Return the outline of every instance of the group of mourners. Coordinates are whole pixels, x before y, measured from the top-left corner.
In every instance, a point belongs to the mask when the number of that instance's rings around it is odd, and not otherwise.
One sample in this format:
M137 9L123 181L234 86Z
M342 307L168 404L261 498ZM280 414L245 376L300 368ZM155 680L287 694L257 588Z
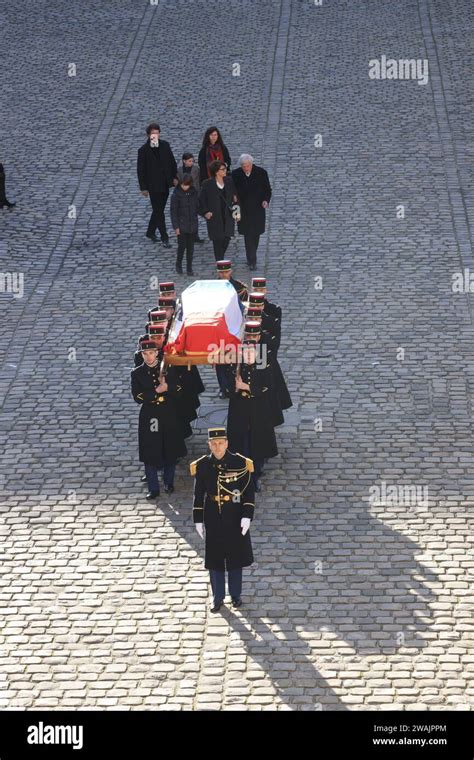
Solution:
M153 243L158 243L157 229L164 248L171 248L165 217L165 210L169 195L170 188L174 188L171 199L170 208L171 223L178 240L175 269L178 274L183 274L183 261L186 256L186 273L194 276L193 265L194 245L206 242L199 235L199 215L206 220L208 236L212 243L216 262L223 259L237 223L238 232L244 237L247 264L252 271L256 269L259 240L265 230L266 210L270 202L272 192L267 172L255 164L252 155L245 153L238 158L239 167L230 173L231 158L218 127L212 126L206 129L196 165L192 151L184 151L178 166L169 143L161 138L159 124L151 123L146 127L147 141L138 149L137 171L140 190L145 197L149 197L152 208L146 235Z

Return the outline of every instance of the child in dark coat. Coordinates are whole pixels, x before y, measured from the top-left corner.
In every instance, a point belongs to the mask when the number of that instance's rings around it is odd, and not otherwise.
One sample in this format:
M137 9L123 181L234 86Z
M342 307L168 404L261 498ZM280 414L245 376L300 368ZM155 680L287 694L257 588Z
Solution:
M170 212L172 224L178 238L178 245L176 263L176 273L183 274L182 265L184 254L186 252L186 259L187 275L194 275L192 267L195 237L198 230L198 194L196 190L193 186L193 181L190 175L186 174L179 185L177 185L171 197Z

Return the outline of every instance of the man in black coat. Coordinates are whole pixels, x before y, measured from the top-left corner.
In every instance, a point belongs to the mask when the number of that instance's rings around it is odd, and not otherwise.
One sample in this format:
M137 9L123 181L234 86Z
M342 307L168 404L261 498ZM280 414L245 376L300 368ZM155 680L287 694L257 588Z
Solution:
M256 257L260 236L265 232L266 210L271 198L272 192L267 172L262 168L254 164L253 156L247 154L242 154L239 159L240 167L232 172L232 176L239 199L241 218L238 224L239 234L244 235L247 262L251 271L256 269Z
M155 229L159 228L162 244L167 248L171 248L167 231L164 212L168 198L170 187L177 185L177 165L169 143L160 139L160 128L157 123L148 124L146 131L149 139L138 151L137 164L137 171L139 184L142 195L151 199L152 211L147 230L146 236L154 242L158 242Z
M231 238L234 234L233 204L238 202L235 186L231 176L226 176L227 169L224 162L215 160L209 164L209 170L212 178L206 180L202 183L199 195L199 214L206 219L209 238L212 242L216 261L223 259Z
M208 432L208 441L211 454L200 458L190 464L190 472L195 478L193 509L193 520L202 539L205 531L205 566L210 572L210 578L213 594L213 605L211 612L218 612L223 604L225 596L225 573L227 569L229 590L234 607L241 607L242 568L253 564L253 555L249 531L250 523L253 518L255 508L253 478L253 461L240 454L229 452L225 428L210 428Z

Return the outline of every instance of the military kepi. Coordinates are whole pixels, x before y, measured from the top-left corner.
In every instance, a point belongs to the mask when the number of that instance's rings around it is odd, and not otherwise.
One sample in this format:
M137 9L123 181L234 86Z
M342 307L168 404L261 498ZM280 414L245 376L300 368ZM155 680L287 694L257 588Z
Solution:
M157 350L157 348L155 342L149 339L147 341L146 339L140 341L140 351L151 350Z
M214 428L209 428L208 431L208 440L213 440L219 438L225 438L227 437L226 428L224 427L218 427Z
M223 259L216 262L216 268L218 272L222 272L231 270L232 267L231 260L227 259Z

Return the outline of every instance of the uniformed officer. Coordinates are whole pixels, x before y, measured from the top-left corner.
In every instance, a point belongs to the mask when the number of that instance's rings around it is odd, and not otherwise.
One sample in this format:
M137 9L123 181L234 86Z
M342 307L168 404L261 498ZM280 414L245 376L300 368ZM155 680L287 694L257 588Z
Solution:
M264 312L264 306L263 295L251 293L249 296L249 308L256 309L260 309L261 315L262 343L266 343L268 350L268 357L272 372L273 382L281 409L286 410L292 406L292 400L278 360L278 351L280 346L281 334L281 320L277 317L270 316Z
M166 311L157 307L148 310L148 322L146 326L146 332L148 332L150 324L161 324L167 326L167 321Z
M159 352L155 342L143 340L141 344L143 364L131 371L131 389L134 400L141 405L139 419L139 460L144 463L149 490L146 498L150 500L160 495L160 489L157 470L163 469L163 477L166 493L174 492L174 476L177 459L187 454L182 421L176 409L176 399L179 395L180 389L176 387L163 376L158 356Z
M259 311L262 329L275 337L273 348L275 356L280 346L281 338L281 319L273 313L271 314L265 311L265 295L261 292L250 292L248 298L248 309L257 310ZM249 312L246 316L250 317Z
M239 297L240 301L246 301L248 293L248 286L236 279L232 278L232 262L228 259L224 259L216 262L216 267L218 279L228 280L234 287Z
M282 310L280 306L272 303L266 298L268 290L267 287L267 282L265 277L252 277L252 292L259 292L264 294L264 308L265 312L272 316L279 318L281 321L282 315Z
M176 300L177 296L176 290L174 282L171 281L159 282L159 297L170 297Z
M228 259L223 259L216 262L216 268L218 279L230 281L237 293L239 298L239 305L243 314L244 308L243 301L247 300L248 291L247 286L238 280L232 278L232 262ZM223 399L229 397L228 387L228 369L226 365L216 364L216 374L219 385L219 398Z
M284 423L284 419L277 385L274 375L274 362L273 358L275 337L261 328L261 314L260 310L251 307L246 311L249 318L245 323L244 332L244 340L249 339L253 340L260 346L259 351L259 366L268 366L269 372L267 376L269 401L271 412L271 420L274 428Z
M257 364L257 352L258 348L255 338L246 338L242 345L242 360L237 368L234 393L230 395L227 423L228 437L231 449L251 458L254 464L253 478L255 490L260 492L260 480L265 460L277 456L278 452L272 418L272 411L270 399L270 367ZM252 325L248 322L245 329Z
M210 612L217 613L224 603L225 593L225 570L228 574L228 585L233 607L241 607L242 568L250 565L254 562L249 529L255 508L252 460L237 453L229 452L225 427L208 429L208 444L211 452L190 464L190 472L195 478L193 508L193 519L199 534L203 539L205 530L205 567L210 571L210 579L213 595L213 606Z
M176 304L176 299L166 296L159 296L158 302L159 310L165 310L168 322L169 324L175 312Z
M137 349L134 354L134 367L140 366L143 362L142 347L144 342L150 342L150 337L148 333L143 335L139 336Z

